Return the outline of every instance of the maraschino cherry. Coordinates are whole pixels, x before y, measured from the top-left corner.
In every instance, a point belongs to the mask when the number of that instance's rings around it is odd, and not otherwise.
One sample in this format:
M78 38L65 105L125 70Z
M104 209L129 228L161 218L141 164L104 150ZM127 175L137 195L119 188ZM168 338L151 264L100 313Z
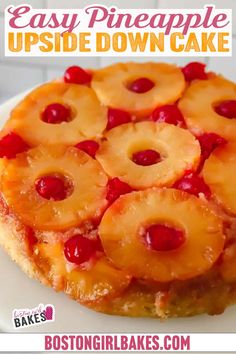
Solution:
M155 86L154 82L147 78L144 77L142 78L137 79L129 84L127 88L131 91L140 94L145 93L149 91Z
M216 113L226 118L231 119L236 118L236 100L228 100L220 103L214 107Z
M99 148L99 144L96 141L92 140L86 140L82 141L74 146L88 154L89 155L93 158L95 158L96 153Z
M173 187L177 189L185 191L196 196L199 196L199 194L203 194L208 200L211 196L211 192L209 188L202 178L198 174L194 172L189 171L185 173L185 174L182 178L175 183Z
M107 193L106 198L110 204L111 203L112 203L122 195L125 194L132 192L134 190L126 183L121 181L119 178L115 177L108 182L107 187Z
M203 164L204 162L216 148L227 143L227 141L223 138L217 134L213 133L205 133L199 136L198 135L198 139L201 147L202 163Z
M198 62L191 62L181 69L187 82L190 82L197 79L200 80L206 80L207 78L207 74L205 71L205 69L206 65L202 63Z
M91 82L92 76L91 74L80 67L78 66L70 66L65 72L64 76L64 80L66 83L81 84L87 84Z
M67 260L72 263L79 265L90 260L96 253L98 251L100 251L101 246L100 242L96 239L97 240L87 238L82 235L76 235L71 238L67 240L64 246L64 254Z
M123 110L110 108L108 111L108 120L106 129L109 130L119 125L131 122L131 115L127 112Z
M157 163L161 161L161 157L159 153L157 151L150 149L146 149L148 150L139 151L133 154L132 157L132 161L137 164L143 166L149 166Z
M67 189L63 180L63 179L57 176L46 176L38 178L35 182L35 186L36 190L40 196L46 199L50 200L59 201L65 199L67 195Z
M48 105L42 113L41 117L42 119L45 123L54 124L59 124L63 122L67 122L70 120L71 116L71 112L70 108L65 106L65 105L58 103L53 103L49 105Z
M16 157L17 154L24 152L30 147L28 145L20 136L13 132L12 132L0 138L0 158L4 157L8 159L12 159Z
M155 224L148 227L145 231L145 240L150 249L157 251L171 251L179 248L185 241L185 236L183 232L172 227L160 224Z
M159 123L165 122L166 123L172 124L178 126L185 126L185 123L184 118L181 112L176 105L165 105L159 107L154 110L151 116L151 120L152 120Z

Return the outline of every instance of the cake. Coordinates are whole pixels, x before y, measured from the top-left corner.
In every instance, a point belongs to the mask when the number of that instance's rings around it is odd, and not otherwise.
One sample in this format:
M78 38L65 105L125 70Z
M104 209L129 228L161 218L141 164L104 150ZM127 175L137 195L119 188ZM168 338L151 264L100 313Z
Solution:
M151 63L120 63L96 70L85 70L77 66L69 67L62 78L42 85L31 92L14 108L0 134L0 192L0 243L10 256L29 276L54 289L65 293L84 306L103 313L134 317L153 317L160 318L192 316L203 313L212 315L222 313L226 307L236 302L236 189L233 181L236 167L236 85L220 75L206 71L205 65L196 61L181 68L171 64Z

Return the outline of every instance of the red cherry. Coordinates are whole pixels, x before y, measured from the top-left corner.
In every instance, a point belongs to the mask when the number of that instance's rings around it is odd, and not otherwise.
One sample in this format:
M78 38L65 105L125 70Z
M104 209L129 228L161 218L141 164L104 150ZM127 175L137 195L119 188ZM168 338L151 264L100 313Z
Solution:
M110 180L107 185L107 193L106 198L109 202L110 203L114 202L117 199L122 195L125 194L132 192L133 189L126 183L121 181L120 179L116 177Z
M155 121L159 123L163 122L171 124L178 126L185 126L185 123L184 118L181 112L176 105L165 105L160 107L159 107L154 110L151 116L151 120Z
M40 178L35 181L35 186L36 190L40 196L44 198L49 200L51 199L55 201L57 201L65 199L67 195L67 192L65 184L62 178L55 176L45 176Z
M205 69L206 65L202 63L198 62L191 62L181 69L185 77L185 80L189 82L196 79L202 80L206 80L207 79L207 75L205 71Z
M202 160L205 161L210 155L214 150L217 147L227 143L227 142L225 139L218 135L214 133L206 133L198 137L199 142L201 147L202 156Z
M134 81L128 85L127 89L136 93L144 93L149 91L155 86L154 82L149 79L144 77L145 78L140 78Z
M193 172L186 172L186 173L180 180L175 183L173 187L177 189L182 190L194 195L199 196L200 193L204 194L204 195L208 200L211 196L211 193L209 188L204 181L202 177L201 177L197 174Z
M64 246L64 254L67 260L72 263L79 265L85 262L90 260L94 254L98 251L100 246L98 241L93 239L89 239L81 235L76 235L71 238L67 240Z
M82 84L86 84L90 83L91 79L92 79L92 75L80 67L78 66L70 66L65 72L64 77L64 81L67 83Z
M216 106L214 108L216 113L222 116L230 119L235 118L236 118L236 100L227 100L222 102Z
M106 129L109 130L119 125L131 122L131 116L128 112L118 109L114 109L110 108L108 111L108 120Z
M7 135L3 136L0 141L0 158L7 157L5 158L10 159L15 158L18 153L21 153L25 151L29 148L28 144L18 135L12 132Z
M161 161L161 157L159 153L154 150L148 149L146 150L140 151L133 154L132 159L133 162L139 165L145 166L149 166L157 163Z
M45 109L42 114L42 120L47 123L52 124L59 124L63 122L67 122L70 120L71 116L71 109L59 103L54 103L49 105L45 108Z
M92 140L86 140L81 142L74 146L88 154L89 155L93 158L95 158L96 153L99 148L99 144L96 141Z
M157 251L169 251L177 249L185 242L185 236L183 232L183 231L167 226L159 224L156 224L152 225L146 229L145 240L150 249Z

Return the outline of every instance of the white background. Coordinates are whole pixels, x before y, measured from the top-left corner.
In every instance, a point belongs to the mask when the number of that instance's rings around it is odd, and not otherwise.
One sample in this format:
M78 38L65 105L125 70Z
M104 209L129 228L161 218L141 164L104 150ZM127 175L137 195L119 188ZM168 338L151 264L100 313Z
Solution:
M84 67L91 67L95 68L107 65L117 61L128 61L126 60L144 61L149 59L142 56L139 58L117 58L113 57L79 58L19 58L4 58L3 33L3 14L4 8L10 4L16 5L23 3L28 3L36 8L72 8L83 7L97 2L108 6L115 5L121 8L191 8L202 7L207 4L213 4L220 8L229 8L233 9L233 30L234 34L233 45L233 51L236 50L236 0L142 0L64 0L0 0L0 103L8 98L15 95L26 89L43 82L62 75L66 66L73 64L80 65ZM236 81L235 58L206 58L200 58L200 60L208 64L209 70L215 70ZM181 58L157 58L150 58L154 61L164 61L174 62L179 65L183 65L192 60L191 57Z

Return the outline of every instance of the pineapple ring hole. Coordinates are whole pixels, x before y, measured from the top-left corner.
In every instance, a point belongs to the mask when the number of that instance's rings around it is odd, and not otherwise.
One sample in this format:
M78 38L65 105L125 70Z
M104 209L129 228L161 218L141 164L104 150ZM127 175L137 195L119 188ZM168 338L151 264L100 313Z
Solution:
M136 164L142 166L147 166L154 165L162 161L161 155L156 150L150 149L146 149L148 150L142 150L132 154L132 161Z
M41 113L41 119L44 123L49 124L57 124L68 123L70 122L76 117L77 113L76 109L70 105L67 104L63 102L62 103L58 102L52 102L51 104L47 105Z
M139 141L132 145L129 149L128 153L129 159L137 165L143 166L147 166L154 165L161 162L162 161L167 157L164 151L164 149L151 141Z
M181 227L167 223L154 223L141 229L140 234L145 245L151 250L162 252L171 251L178 249L185 243L186 239L186 235L184 229Z
M236 100L233 100L229 99L227 100L223 100L215 102L212 105L213 110L219 115L225 118L232 119L236 119Z
M143 77L138 76L130 78L123 82L124 85L127 90L135 93L140 94L148 92L153 88L155 87L155 82L152 81L154 80L147 78L149 77Z
M71 178L60 173L49 173L51 174L42 175L38 177L35 181L35 187L36 191L40 196L41 197L48 200L59 201L67 199L73 193L74 189L74 184Z

